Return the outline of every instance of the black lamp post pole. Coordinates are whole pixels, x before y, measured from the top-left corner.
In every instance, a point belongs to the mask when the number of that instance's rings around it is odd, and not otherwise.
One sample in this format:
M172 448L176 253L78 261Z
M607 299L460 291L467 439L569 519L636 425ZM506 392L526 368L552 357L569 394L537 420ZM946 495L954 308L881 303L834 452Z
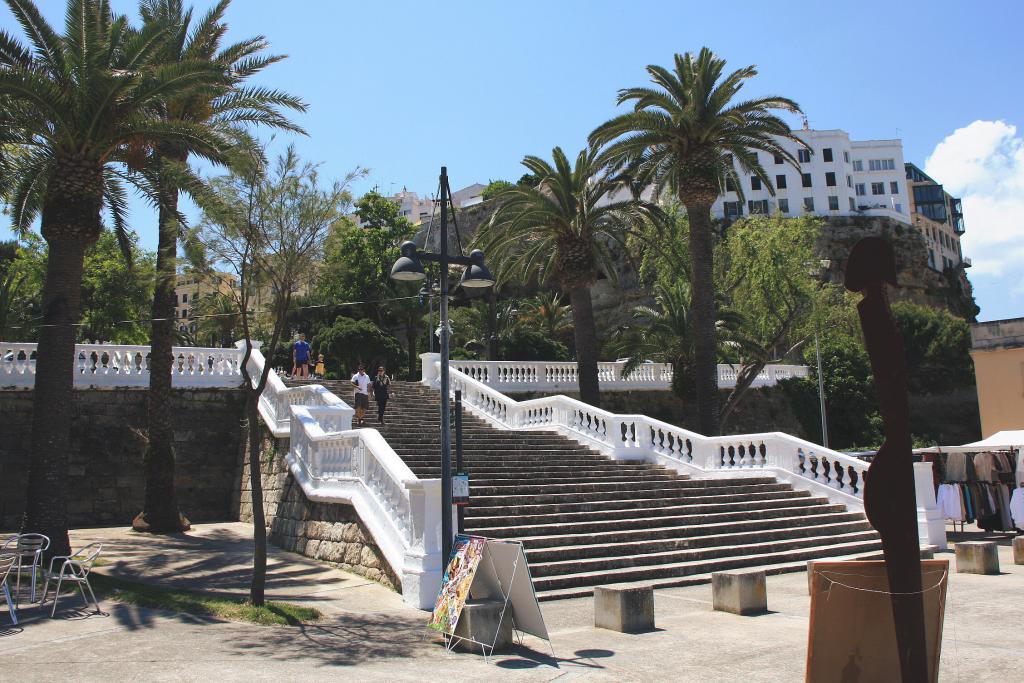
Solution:
M441 505L442 519L442 561L447 564L453 544L452 511L453 492L452 487L451 448L451 415L449 401L450 384L449 373L449 340L448 293L449 289L448 274L449 264L448 241L448 205L449 191L446 167L441 166L440 187L441 215L439 267L440 273L440 311L441 400L440 407L441 429L441 463L442 497Z

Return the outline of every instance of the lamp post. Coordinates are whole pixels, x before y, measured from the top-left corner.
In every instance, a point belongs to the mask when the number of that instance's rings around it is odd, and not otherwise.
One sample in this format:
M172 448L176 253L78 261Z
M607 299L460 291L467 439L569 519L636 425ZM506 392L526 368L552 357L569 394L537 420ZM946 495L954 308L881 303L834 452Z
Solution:
M450 327L448 314L449 274L449 265L461 265L466 267L460 285L465 288L486 288L494 285L494 279L484 262L484 253L479 250L472 251L470 256L448 254L448 212L450 204L450 189L446 167L442 166L440 174L440 253L432 253L417 249L416 244L408 240L401 245L400 256L392 267L391 278L400 281L421 281L427 278L421 261L437 263L439 267L440 295L439 317L440 323L441 387L440 419L442 499L442 546L443 562L447 563L453 541L452 500L451 424L449 362Z
M818 390L822 437L822 444L825 448L829 447L827 415L825 403L825 395L823 377L823 368L819 340L819 331L820 323L815 310L815 328L814 337L816 357ZM831 264L831 260L826 259L819 261L820 269L812 269L811 274L817 276L822 270L827 271Z

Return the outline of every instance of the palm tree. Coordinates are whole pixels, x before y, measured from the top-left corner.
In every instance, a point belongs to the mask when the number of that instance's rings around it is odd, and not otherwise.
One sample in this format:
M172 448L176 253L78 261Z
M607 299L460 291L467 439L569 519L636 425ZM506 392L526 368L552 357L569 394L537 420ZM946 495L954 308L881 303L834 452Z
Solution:
M30 0L5 0L32 45L31 51L7 33L0 33L0 100L5 101L4 120L13 137L28 153L20 160L17 181L11 194L15 227L27 232L36 214L41 214L40 231L49 247L38 348L33 410L32 453L23 530L47 534L53 541L50 553L67 553L66 475L73 385L72 362L80 313L84 252L102 232L101 210L107 207L120 234L124 235L125 192L120 162L138 163L140 154L161 144L174 144L208 158L218 158L227 142L204 127L181 121L167 121L160 113L162 102L223 78L209 63L156 64L155 59L167 37L164 28L152 25L133 31L125 17L112 15L108 0L68 0L64 35L57 34Z
M716 301L713 277L714 236L710 211L715 200L723 192L727 179L737 180L734 161L742 171L754 175L774 194L772 179L760 163L757 151L780 157L796 166L798 162L780 143L780 139L798 140L784 121L771 112L778 110L800 113L797 103L776 95L735 102L744 83L758 73L752 65L724 75L725 61L704 47L698 54L675 55L674 70L652 65L646 68L655 87L636 87L619 90L617 103L633 102L634 110L620 115L599 126L590 135L591 145L611 144L603 155L603 161L637 185L653 188L655 199L668 189L685 205L689 220L696 395L701 432L710 435L719 433L715 329Z
M616 355L629 357L623 369L623 376L628 375L646 359L673 364L672 391L681 398L692 396L694 363L694 343L690 284L682 278L669 284L657 283L654 287L655 306L642 305L634 308L632 317L636 324L620 328L613 333L610 346ZM715 324L717 344L724 349L746 348L748 343L743 336L743 317L720 304Z
M557 292L540 292L539 294L523 303L523 310L520 314L520 321L541 330L552 339L560 340L572 332L573 328L573 322L571 308L562 303L562 295Z
M579 378L581 400L596 406L600 400L597 369L599 349L590 289L602 271L612 279L616 275L611 248L613 244L622 245L632 227L644 221L655 219L660 213L655 206L639 200L606 201L616 185L601 170L596 147L581 150L573 166L559 146L552 151L553 164L534 156L527 156L521 163L540 180L536 187L518 185L506 189L498 194L499 205L489 221L482 226L475 240L500 263L502 279L513 273L528 281L538 275L542 285L554 280L570 300L575 324L575 341Z
M199 299L193 309L193 316L199 319L195 336L197 341L215 340L216 345L226 346L231 343L240 329L241 325L239 313L233 297L223 292L207 293Z
M300 100L279 91L242 86L244 81L284 56L261 55L268 43L262 35L221 48L227 26L222 20L231 0L221 0L193 27L191 9L186 11L181 0L141 0L140 11L144 25L166 30L168 37L156 58L165 65L184 65L195 62L212 64L222 75L222 82L164 99L161 112L167 120L205 128L228 137L240 137L239 125L253 123L291 131L302 131L280 113L281 107L304 112L305 106ZM171 401L177 244L182 227L177 208L179 190L194 188L197 182L187 171L189 148L172 141L154 148L146 173L158 199L159 225L156 284L152 309L150 384L148 395L148 443L145 461L147 485L143 511L134 519L133 528L154 532L176 532L188 529L188 522L179 512L174 484L173 417Z

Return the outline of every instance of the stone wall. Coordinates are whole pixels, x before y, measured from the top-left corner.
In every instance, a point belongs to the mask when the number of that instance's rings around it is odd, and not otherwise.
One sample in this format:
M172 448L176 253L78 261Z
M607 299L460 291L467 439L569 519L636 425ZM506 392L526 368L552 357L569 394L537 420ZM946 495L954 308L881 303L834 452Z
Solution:
M268 536L268 541L285 550L300 553L308 557L331 563L342 569L368 578L396 590L400 590L400 581L351 505L336 503L319 503L308 500L288 469L286 458L288 439L275 440L267 436L263 442L261 462L261 478ZM248 455L239 470L236 516L242 521L252 522L252 498L248 472Z
M143 506L145 487L144 458L147 390L128 389L120 390L75 390L68 474L68 519L72 526L128 525ZM240 439L239 421L245 409L242 390L222 389L175 389L173 399L175 449L177 456L177 491L182 512L193 521L227 520L231 514L231 494L236 482ZM17 529L23 514L28 473L32 419L33 391L0 391L0 529Z

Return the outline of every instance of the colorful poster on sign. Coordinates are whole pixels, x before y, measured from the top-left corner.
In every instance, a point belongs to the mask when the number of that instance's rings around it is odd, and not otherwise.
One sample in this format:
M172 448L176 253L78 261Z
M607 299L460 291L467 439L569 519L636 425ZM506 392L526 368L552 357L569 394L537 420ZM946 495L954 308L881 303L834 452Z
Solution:
M454 633L462 609L468 597L472 582L483 553L486 538L460 535L455 538L450 560L443 577L442 586L435 602L435 606L428 627L447 633Z

